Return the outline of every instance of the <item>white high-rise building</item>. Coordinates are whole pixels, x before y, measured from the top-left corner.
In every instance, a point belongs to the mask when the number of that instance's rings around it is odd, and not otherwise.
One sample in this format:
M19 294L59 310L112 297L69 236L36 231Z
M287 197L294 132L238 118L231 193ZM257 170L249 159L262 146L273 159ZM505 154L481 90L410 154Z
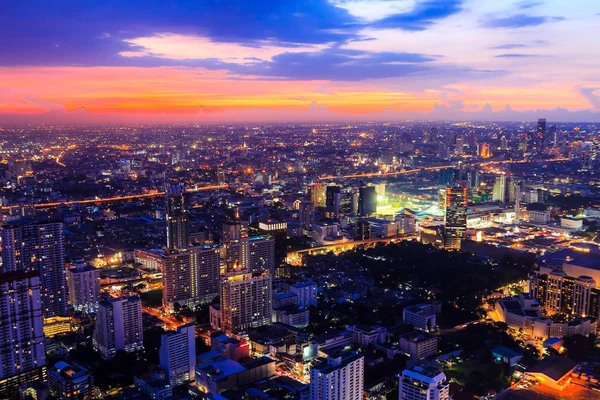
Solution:
M506 194L507 190L506 181L506 176L503 174L495 178L495 182L493 186L493 201L503 202L503 204L506 200Z
M328 358L310 369L310 400L363 400L364 376L364 356L351 352L341 352Z
M196 361L195 340L195 329L193 325L179 326L177 331L164 334L161 337L161 344L159 352L160 367L165 370L170 384L174 386L184 384L194 379Z
M288 285L289 292L294 293L297 297L297 306L303 308L307 308L313 306L317 307L317 296L318 288L316 283L310 279L306 281L301 281L292 283Z
M272 316L272 282L270 273L266 270L260 274L252 274L246 269L240 269L236 270L231 270L221 279L220 304L222 326L222 330L226 333L242 331L252 327L257 327L271 324Z
M435 366L422 366L416 365L403 371L399 381L399 400L450 400L449 389L449 383L446 379L445 375L439 367Z
M11 398L17 393L20 384L43 379L45 362L44 339L39 273L35 271L27 272L18 271L0 274L0 398Z
M143 349L143 333L141 303L140 297L135 296L130 297L112 298L100 302L96 318L96 323L93 338L93 347L106 358L112 358L115 354L117 350L124 350L127 352L137 351Z
M67 270L67 282L69 299L69 303L73 306L75 310L90 313L95 313L98 308L98 303L100 299L100 270L88 264L82 262L78 262L75 267Z
M27 272L32 271L39 271L39 276L41 287L42 310L44 318L48 318L66 315L67 308L66 277L64 259L64 249L63 224L59 222L39 222L39 223L4 226L0 233L2 241L2 264L0 272L21 271Z

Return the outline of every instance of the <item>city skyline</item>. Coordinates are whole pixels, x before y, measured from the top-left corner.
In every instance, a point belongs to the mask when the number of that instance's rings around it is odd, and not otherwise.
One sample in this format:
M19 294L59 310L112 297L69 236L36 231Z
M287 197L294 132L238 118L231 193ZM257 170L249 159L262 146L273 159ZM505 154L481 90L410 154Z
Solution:
M590 2L531 1L495 2L461 1L319 0L307 2L204 2L200 5L182 1L165 5L115 1L103 4L28 1L8 5L0 18L4 38L0 48L0 119L5 123L53 123L201 122L445 120L535 120L540 114L553 121L600 122L599 82L595 61L599 55L591 33L600 19L600 9Z

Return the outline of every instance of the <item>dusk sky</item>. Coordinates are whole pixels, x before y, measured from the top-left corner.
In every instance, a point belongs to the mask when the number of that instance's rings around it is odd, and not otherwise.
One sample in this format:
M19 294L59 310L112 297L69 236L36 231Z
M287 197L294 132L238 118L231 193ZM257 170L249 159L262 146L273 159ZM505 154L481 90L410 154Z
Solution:
M469 119L523 120L544 117L555 120L600 121L600 0L519 0L515 1L459 0L238 0L181 1L131 0L54 1L6 0L0 14L0 122L216 122L319 120Z

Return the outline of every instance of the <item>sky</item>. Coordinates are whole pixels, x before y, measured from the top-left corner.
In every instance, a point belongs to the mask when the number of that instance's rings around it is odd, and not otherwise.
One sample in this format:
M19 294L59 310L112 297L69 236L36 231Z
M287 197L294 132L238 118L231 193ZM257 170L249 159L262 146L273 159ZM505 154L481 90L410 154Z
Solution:
M236 0L86 0L6 0L0 15L0 123L236 122L283 121L470 120L532 120L542 117L555 121L600 122L600 0Z

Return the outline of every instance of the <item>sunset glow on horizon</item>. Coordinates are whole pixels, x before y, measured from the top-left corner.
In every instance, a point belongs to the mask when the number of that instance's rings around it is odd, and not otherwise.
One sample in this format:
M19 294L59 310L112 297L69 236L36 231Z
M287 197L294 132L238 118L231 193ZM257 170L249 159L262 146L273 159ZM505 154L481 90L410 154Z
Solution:
M543 1L483 2L472 0L416 1L406 0L317 0L302 2L274 1L252 2L235 1L171 2L166 7L157 2L67 2L27 1L11 4L0 17L0 32L5 39L0 44L0 122L19 123L26 121L60 123L78 122L235 122L268 120L425 119L529 119L542 109L549 118L600 121L600 51L593 34L600 22L600 7L592 2Z

